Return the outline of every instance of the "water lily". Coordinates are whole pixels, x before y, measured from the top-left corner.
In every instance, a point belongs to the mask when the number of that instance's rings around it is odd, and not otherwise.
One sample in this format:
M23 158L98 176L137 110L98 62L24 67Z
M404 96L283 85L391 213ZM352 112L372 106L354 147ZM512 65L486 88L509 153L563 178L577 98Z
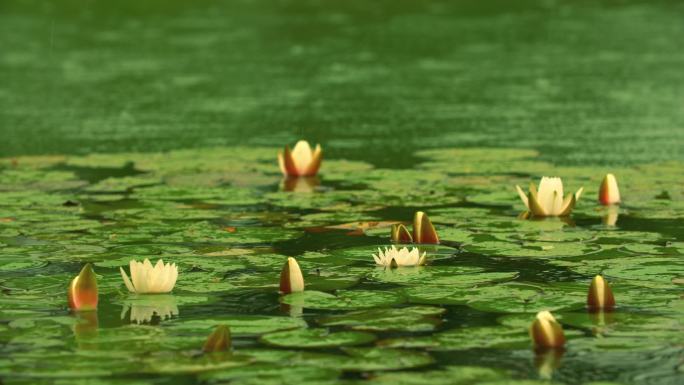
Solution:
M281 271L280 278L280 292L287 294L295 292L300 292L304 291L304 279L300 268L295 258L289 256Z
M419 211L414 214L413 233L413 242L421 244L439 244L439 238L435 229L435 228L426 213Z
M205 343L202 350L206 353L220 352L229 350L231 345L231 333L229 327L225 325L218 325L215 329L210 335Z
M385 248L385 250L378 249L378 255L373 254L373 257L377 265L390 267L409 266L417 266L424 265L426 261L426 253L424 252L421 254L418 248L413 248L410 250L405 247L398 250L394 245L389 248Z
M565 342L565 337L561 326L549 311L541 311L536 316L536 318L531 325L529 330L530 336L534 344L538 348L559 348L564 346Z
M167 293L171 291L175 285L178 275L178 270L176 264L164 264L163 260L159 259L154 268L148 258L142 262L138 262L134 260L130 260L130 268L131 280L126 274L123 268L119 268L125 284L130 292L142 294L147 293Z
M600 186L599 193L599 202L604 205L608 205L619 204L621 200L620 194L616 178L613 174L609 173L604 177Z
M393 242L398 243L438 244L439 244L439 237L432 223L426 213L419 211L414 214L413 229L412 235L403 224L396 224L392 226L391 233L391 238Z
M393 242L405 244L406 243L413 243L413 238L411 234L404 224L393 224L391 228L391 238Z
M606 280L600 275L596 275L593 279L590 285L587 297L587 306L590 311L602 311L600 310L609 311L615 307L615 299L611 288Z
M87 263L82 269L78 276L75 277L71 282L68 289L68 299L69 307L73 310L81 311L94 310L97 308L98 300L98 289L96 276L92 268L91 264Z
M529 193L526 195L520 186L515 186L521 198L529 211L535 216L543 217L554 216L566 216L570 214L582 194L583 188L581 188L574 194L569 194L563 199L563 185L561 179L557 177L544 177L540 180L538 191L535 185L531 182Z
M319 170L322 158L322 150L318 143L313 151L308 142L303 140L299 140L291 151L288 145L284 150L278 153L278 158L280 169L285 176L297 177L308 176L314 176Z

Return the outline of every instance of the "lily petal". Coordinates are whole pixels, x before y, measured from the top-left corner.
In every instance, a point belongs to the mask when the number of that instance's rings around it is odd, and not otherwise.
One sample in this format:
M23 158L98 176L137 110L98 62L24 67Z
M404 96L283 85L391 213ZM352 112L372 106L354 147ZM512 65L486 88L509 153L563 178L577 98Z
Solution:
M529 332L535 346L539 348L559 348L564 346L565 342L565 337L561 326L548 311L543 311L538 313L536 318L530 327Z
M426 264L427 260L426 256L427 256L426 252L423 252L423 253L419 260L417 264L420 266L422 266Z
M284 154L283 151L278 151L277 155L279 167L281 171L281 172L284 176L288 176L288 174L287 170L285 166Z
M543 207L547 215L556 215L560 211L560 207L562 203L563 191L563 186L561 178L557 177L542 177L537 194L537 200L541 207Z
M126 287L129 291L130 292L135 293L136 291L134 286L133 285L133 284L126 273L122 267L120 267L120 272Z
M299 170L297 168L294 160L293 159L292 152L288 146L286 146L281 156L282 160L284 172L283 172L285 176L300 176Z
M292 159L297 170L299 176L304 176L306 171L312 160L313 152L308 142L304 140L299 140L295 145L292 151Z
M563 205L560 212L557 216L568 216L572 211L573 210L576 203L576 195L574 194L568 194L565 199L563 203Z
M596 275L593 279L590 285L587 298L587 306L589 310L594 311L600 310L611 311L615 306L615 299L611 288L606 280L600 275Z
M616 178L613 174L610 173L605 175L600 186L599 193L599 202L604 205L619 204L621 200L620 194Z
M73 279L70 284L68 290L68 301L70 309L81 311L94 310L97 308L98 300L98 294L97 279L91 264L87 263L82 269L78 276Z
M286 294L304 291L304 279L300 268L295 258L289 256L281 271L280 280L280 292Z
M529 210L531 211L534 216L544 217L548 215L548 214L545 210L540 204L538 200L536 190L535 188L531 188L528 197L529 206Z
M306 170L302 176L312 176L316 175L319 170L321 164L322 158L322 150L319 144L317 144L315 150L314 150L309 164Z
M411 234L406 227L402 224L393 224L391 228L391 238L393 242L402 244L407 243L413 243L413 238Z
M439 238L435 229L432 223L426 214L421 211L416 212L414 217L413 232L413 239L415 243L424 244L439 244Z
M519 185L516 185L516 189L521 199L527 208L529 209L529 203L527 195L525 193Z

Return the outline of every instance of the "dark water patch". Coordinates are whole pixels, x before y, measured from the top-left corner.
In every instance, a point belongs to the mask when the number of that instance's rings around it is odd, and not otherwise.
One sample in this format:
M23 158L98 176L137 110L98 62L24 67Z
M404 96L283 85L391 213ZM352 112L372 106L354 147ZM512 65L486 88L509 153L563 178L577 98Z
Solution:
M144 171L136 170L134 162L128 162L121 167L89 167L63 164L57 165L52 168L57 171L66 171L73 172L79 179L84 180L90 183L96 183L109 178L121 178L123 177L140 175L146 173Z

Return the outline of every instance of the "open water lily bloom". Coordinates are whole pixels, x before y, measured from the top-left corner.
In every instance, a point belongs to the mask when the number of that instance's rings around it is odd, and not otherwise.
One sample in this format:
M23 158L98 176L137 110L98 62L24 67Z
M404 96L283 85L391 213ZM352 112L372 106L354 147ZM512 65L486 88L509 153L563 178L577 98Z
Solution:
M292 177L315 176L319 170L322 158L322 150L318 143L313 151L307 141L299 140L291 151L289 145L282 151L278 153L278 159L281 172L286 176Z
M516 186L517 192L529 211L535 216L541 217L558 216L566 216L570 214L583 191L582 187L575 193L563 197L563 185L560 177L543 177L540 182L538 190L532 182L530 185L530 189L527 195L520 186Z
M378 254L373 254L373 257L377 265L390 267L409 266L417 266L424 265L426 261L426 253L424 252L421 254L418 248L413 248L410 250L405 247L398 250L394 245L389 248L385 248L384 251L378 248Z
M161 259L153 266L147 258L142 262L138 262L133 260L130 261L130 269L131 279L127 276L123 268L120 268L121 275L128 290L133 293L167 293L171 291L175 285L178 275L178 270L176 264L165 264Z

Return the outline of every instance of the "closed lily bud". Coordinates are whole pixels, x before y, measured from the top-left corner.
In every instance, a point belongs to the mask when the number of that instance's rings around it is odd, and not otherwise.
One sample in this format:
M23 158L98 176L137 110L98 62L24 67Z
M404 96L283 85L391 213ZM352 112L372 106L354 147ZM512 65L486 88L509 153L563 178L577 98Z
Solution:
M604 205L619 204L621 201L620 194L616 178L613 174L609 173L604 177L600 186L599 195L599 202Z
M601 310L608 311L612 310L615 306L615 301L614 296L610 287L606 280L601 275L597 275L593 279L590 285L587 297L587 306L590 311L597 311Z
M231 335L229 327L225 325L218 325L215 329L210 335L205 343L202 350L206 353L221 352L230 350L231 344Z
M280 292L286 294L304 291L304 279L300 268L295 258L289 256L280 274Z
M404 244L413 242L413 238L411 234L406 227L402 224L393 224L391 228L391 238L392 242Z
M73 310L81 311L94 310L97 308L98 300L98 292L96 276L92 268L91 264L87 263L82 269L78 276L75 277L71 282L68 289L68 299L69 307Z
M414 217L413 232L413 242L420 244L439 244L439 238L435 229L432 223L426 214L421 211L416 212Z
M553 348L560 348L564 346L565 342L565 337L561 326L549 311L542 311L538 313L529 330L530 336L535 346L542 349Z
M322 151L320 145L317 145L313 151L307 141L301 140L296 143L295 147L291 151L289 146L285 147L284 151L278 153L279 166L283 175L291 177L297 177L312 176L316 175L320 167L322 156Z

